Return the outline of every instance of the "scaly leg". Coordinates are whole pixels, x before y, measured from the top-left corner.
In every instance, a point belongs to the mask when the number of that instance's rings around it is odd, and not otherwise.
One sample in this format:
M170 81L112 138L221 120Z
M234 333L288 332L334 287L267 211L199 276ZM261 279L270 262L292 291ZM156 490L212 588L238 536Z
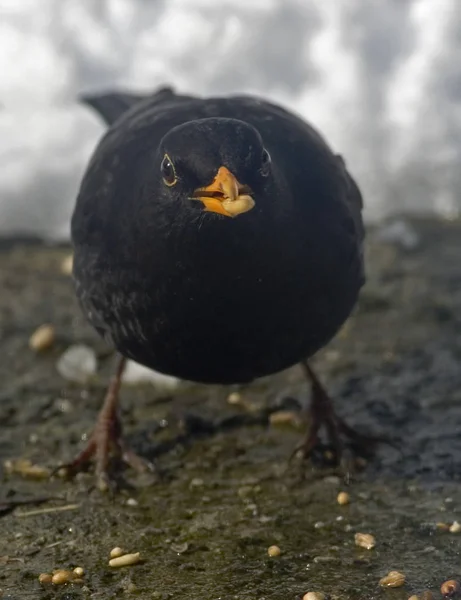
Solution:
M293 454L301 452L304 459L310 457L314 449L319 444L319 433L321 428L325 426L328 442L334 454L335 463L344 463L346 451L356 457L367 458L372 455L377 445L381 443L393 443L390 439L357 432L336 414L332 401L307 361L303 361L301 364L311 384L312 394L310 413L311 417L310 428L304 440L295 450Z
M123 374L126 364L126 359L121 357L117 365L116 371L110 383L101 409L98 416L94 429L86 446L70 463L58 467L55 471L63 471L67 476L74 477L78 472L85 471L93 458L95 462L95 472L98 488L102 491L107 490L110 485L111 481L108 471L110 451L114 449L124 462L137 471L142 472L155 469L152 464L139 456L127 446L123 438L121 425L118 414L119 393Z

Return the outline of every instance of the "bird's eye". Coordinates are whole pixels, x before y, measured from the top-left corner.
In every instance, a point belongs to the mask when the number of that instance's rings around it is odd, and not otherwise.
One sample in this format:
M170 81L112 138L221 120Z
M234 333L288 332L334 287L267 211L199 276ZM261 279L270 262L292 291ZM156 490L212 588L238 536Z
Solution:
M173 164L171 160L166 153L161 164L161 172L164 182L168 186L174 186L177 180L175 169Z
M263 152L261 158L262 169L261 170L263 175L268 175L271 161L271 158L269 152L265 149L263 149Z

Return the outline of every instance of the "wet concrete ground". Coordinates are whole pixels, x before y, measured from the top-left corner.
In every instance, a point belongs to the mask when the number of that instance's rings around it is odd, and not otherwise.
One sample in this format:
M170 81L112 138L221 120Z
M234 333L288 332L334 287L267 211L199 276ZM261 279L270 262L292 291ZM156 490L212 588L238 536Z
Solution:
M378 242L375 232L370 232L367 251L368 281L357 310L338 337L315 359L315 366L334 397L339 414L361 429L400 436L402 452L383 446L364 471L348 484L333 471L286 460L302 434L295 426L269 424L267 417L288 395L306 402L308 390L298 367L240 390L242 402L236 406L226 402L230 389L183 384L177 391L155 390L151 385L123 387L123 418L129 440L139 452L156 459L160 474L156 481L126 473L132 487L112 499L93 490L91 473L71 482L58 479L33 481L4 471L1 478L0 515L0 588L5 599L127 598L209 600L299 600L307 591L321 591L334 600L406 599L429 588L437 599L442 581L461 577L461 535L442 530L435 525L461 519L461 222L411 221L421 241L413 251ZM75 302L69 277L61 273L61 263L69 249L3 241L0 251L0 459L28 458L37 465L52 467L74 455L90 431L115 359L84 321ZM68 384L56 371L56 361L66 348L75 343L89 344L98 351L99 373L88 385ZM85 568L84 584L40 587L39 573L77 566ZM45 321L55 324L58 339L52 350L38 355L27 348L30 334ZM142 555L142 564L111 570L107 556L114 545ZM377 582L394 568L407 575L404 587L384 590ZM376 536L376 548L366 551L353 543L356 531ZM8 502L54 496L41 505L21 505L8 512ZM343 489L352 497L349 506L339 506L335 497ZM270 559L266 550L273 544L280 546L281 556Z

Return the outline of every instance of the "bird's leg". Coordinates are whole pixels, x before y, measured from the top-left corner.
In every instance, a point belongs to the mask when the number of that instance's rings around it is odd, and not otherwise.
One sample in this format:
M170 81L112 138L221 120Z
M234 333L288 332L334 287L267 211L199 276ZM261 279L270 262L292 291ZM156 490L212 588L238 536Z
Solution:
M93 457L95 462L95 473L99 490L105 490L109 487L110 481L108 471L110 451L114 449L124 462L137 471L142 472L153 469L153 465L139 456L128 447L122 436L122 428L118 414L118 402L123 373L126 365L126 359L122 356L118 362L116 371L110 383L93 431L86 446L75 458L72 462L58 467L59 472L64 470L65 474L71 477L86 469Z
M349 472L351 466L350 461L346 459L346 453L351 454L355 457L368 458L373 452L378 443L392 443L388 439L358 432L351 427L336 414L332 401L307 361L303 361L301 364L311 384L312 394L310 413L311 418L309 431L301 444L296 448L294 453L301 452L304 458L309 458L319 442L319 433L322 426L325 428L329 444L334 454L334 462L343 464Z

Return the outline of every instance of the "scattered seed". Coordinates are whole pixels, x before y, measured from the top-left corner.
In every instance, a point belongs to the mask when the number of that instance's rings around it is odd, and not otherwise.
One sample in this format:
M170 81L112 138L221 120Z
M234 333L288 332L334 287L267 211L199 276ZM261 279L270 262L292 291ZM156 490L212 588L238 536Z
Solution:
M347 492L343 492L343 491L338 494L337 499L338 504L342 505L346 505L350 503L350 496Z
M451 526L446 523L442 522L437 522L436 525L437 528L443 531L449 531L450 527Z
M81 567L75 567L73 571L76 576L79 577L83 577L84 573L84 569Z
M85 583L83 578L76 578L72 580L72 583L75 584L80 584L80 585Z
M241 394L238 392L231 392L227 398L227 402L232 405L236 405L241 404L242 400Z
M273 545L269 547L267 551L269 556L272 557L277 557L281 555L281 549L277 545Z
M303 596L303 600L325 600L326 596L321 592L308 592Z
M53 326L49 324L44 324L39 327L35 331L31 336L29 340L29 345L30 349L36 352L44 351L50 348L54 344L55 338L55 330Z
M391 571L379 581L379 585L386 587L400 587L404 584L406 579L404 574L400 572L396 571Z
M461 524L458 522L456 521L455 520L449 528L449 531L452 533L459 533L461 530Z
M291 425L296 427L300 426L302 422L299 415L295 411L281 410L275 412L270 415L269 420L271 425Z
M110 558L117 558L125 554L124 550L122 548L118 547L114 547L110 552Z
M355 536L355 543L356 545L364 548L369 550L375 547L376 543L375 537L373 535L366 533L356 533Z
M49 573L43 573L39 575L39 583L44 585L49 584L52 582L52 575Z
M68 570L58 570L52 575L51 582L52 584L57 585L62 585L67 583L75 579L75 576L73 572Z
M421 600L434 600L434 595L429 591L425 591L421 594L420 599Z
M137 553L125 554L121 556L116 557L109 560L109 566L114 567L120 567L132 565L137 564L140 560L140 554L138 551Z
M461 584L456 580L447 580L442 584L441 588L441 592L443 596L447 598L451 598L458 594L461 590Z
M139 504L138 502L135 498L128 498L126 502L127 505L133 507L139 506L137 505Z
M21 458L14 460L5 460L4 465L5 471L10 474L17 474L25 478L36 479L45 479L49 478L51 473L50 470L38 465L34 465L30 460Z
M419 600L418 596L417 595L413 595L407 600Z
M62 260L61 265L61 272L66 275L70 275L72 274L73 264L73 256L74 255L70 254Z

